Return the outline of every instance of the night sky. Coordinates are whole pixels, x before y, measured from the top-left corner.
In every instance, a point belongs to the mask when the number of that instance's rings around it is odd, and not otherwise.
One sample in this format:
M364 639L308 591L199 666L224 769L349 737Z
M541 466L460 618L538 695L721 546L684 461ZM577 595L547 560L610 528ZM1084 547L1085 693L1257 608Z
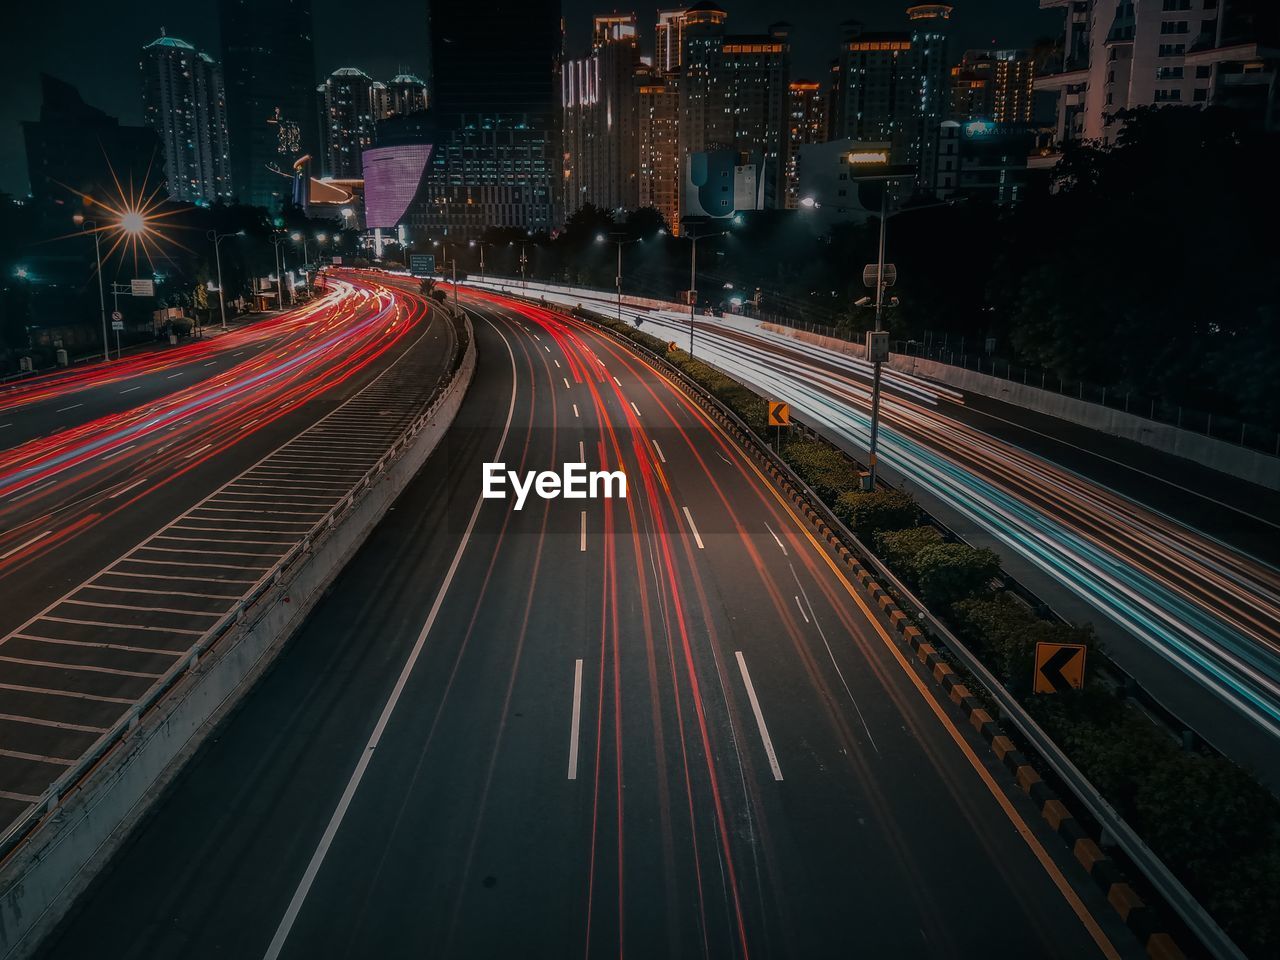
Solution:
M214 0L189 0L183 4L146 0L107 4L97 0L64 0L58 4L20 3L6 11L6 52L0 64L0 190L24 196L28 188L20 120L37 118L39 106L39 72L47 71L76 85L88 102L132 124L142 120L137 50L160 34L160 27L218 58L218 25ZM421 19L408 16L414 0L365 7L346 0L314 0L317 70L320 77L340 66L357 66L379 79L390 79L401 67L420 74L425 71L425 0ZM780 18L793 23L793 76L822 79L827 62L834 57L840 22L859 19L871 29L903 29L905 0L860 0L789 3L784 0L722 0L733 32L758 32ZM957 51L974 46L1023 46L1054 31L1062 17L1039 11L1037 0L954 0ZM610 11L610 5L589 0L564 0L570 54L580 54L588 39L592 13ZM656 4L631 6L640 17L643 45L651 45Z

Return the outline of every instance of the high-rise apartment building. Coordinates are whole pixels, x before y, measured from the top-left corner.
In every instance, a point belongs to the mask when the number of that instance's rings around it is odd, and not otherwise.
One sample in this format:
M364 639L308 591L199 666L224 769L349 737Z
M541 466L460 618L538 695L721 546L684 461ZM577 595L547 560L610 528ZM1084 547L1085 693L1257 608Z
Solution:
M681 64L681 52L683 40L683 26L687 10L683 9L663 10L658 12L655 30L655 52L653 66L659 76L670 76L677 72Z
M1024 126L1032 122L1033 104L1034 61L1028 52L1015 50L970 50L965 52L959 64L951 68L949 118L958 121L983 120L1005 125Z
M561 74L561 98L564 159L565 216L571 215L587 203L606 209L635 208L639 199L638 168L640 155L638 139L639 106L638 75L641 66L635 16L630 14L594 17L592 51L586 59L566 61Z
M1121 128L1120 112L1142 106L1219 104L1245 110L1262 126L1273 129L1280 125L1280 84L1276 83L1280 60L1280 31L1274 0L1041 0L1041 8L1062 10L1064 17L1062 56L1035 83L1035 89L1057 95L1056 139L1059 144L1087 140L1112 142ZM1038 165L1053 164L1055 156L1038 159Z
M791 208L799 206L799 162L801 146L826 141L827 107L820 84L816 81L800 80L789 83L788 95L788 118L786 171L786 207Z
M359 68L346 67L335 70L317 89L323 144L323 174L334 179L359 179L362 175L362 152L374 144L376 120L385 117L385 85L380 92L376 83Z
M639 162L638 167L638 206L656 208L663 216L672 232L678 235L680 231L680 186L682 177L679 134L680 100L677 77L665 76L653 70L639 82L638 131Z
M173 199L189 203L209 204L232 201L233 195L223 79L220 68L210 57L183 40L163 35L143 47L140 60L144 121L156 134L160 142L168 194Z
M890 142L895 162L916 164L919 183L931 184L939 127L948 112L951 94L948 55L951 8L948 4L917 4L907 8L908 30L889 32L866 32L857 21L846 24L848 32L833 70L831 138L870 142Z
M218 0L233 184L239 201L272 208L290 196L292 167L298 158L317 150L314 52L311 0Z
M413 74L400 73L387 85L388 95L388 115L403 116L425 111L429 103L427 86L425 82Z
M688 8L680 22L681 44L679 75L681 156L683 165L693 153L727 149L762 157L762 180L766 207L782 207L785 203L785 155L790 67L789 27L778 23L763 35L734 35L726 33L727 13L709 0Z

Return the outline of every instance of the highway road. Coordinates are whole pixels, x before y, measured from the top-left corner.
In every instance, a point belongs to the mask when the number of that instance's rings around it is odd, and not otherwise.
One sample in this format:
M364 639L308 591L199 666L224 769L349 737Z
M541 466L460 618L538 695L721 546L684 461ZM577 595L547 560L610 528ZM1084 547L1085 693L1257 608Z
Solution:
M480 358L475 382L449 435L262 680L200 750L43 949L46 957L842 957L1136 957L1138 946L984 749L901 652L841 570L748 459L669 383L607 337L543 311L469 295ZM627 499L509 501L481 498L483 463L540 471L574 461L627 473Z
M1280 494L1214 474L1210 470L1023 411L895 372L886 372L881 441L881 472L969 541L998 550L1007 570L1069 620L1094 624L1109 653L1175 713L1226 754L1258 770L1274 789L1280 789L1280 562ZM869 433L870 367L862 361L761 329L752 321L702 318L697 325L697 355L770 396L788 400L798 416L865 461ZM687 344L689 316L658 310L624 309L624 316L641 318L646 332ZM569 298L613 315L613 299L575 293Z
M356 277L332 283L328 294L302 308L210 340L37 380L0 394L0 417L9 428L0 437L0 609L0 834L25 815L44 791L95 744L342 495L374 463L426 399L452 360L454 331L415 295L393 295L374 281Z

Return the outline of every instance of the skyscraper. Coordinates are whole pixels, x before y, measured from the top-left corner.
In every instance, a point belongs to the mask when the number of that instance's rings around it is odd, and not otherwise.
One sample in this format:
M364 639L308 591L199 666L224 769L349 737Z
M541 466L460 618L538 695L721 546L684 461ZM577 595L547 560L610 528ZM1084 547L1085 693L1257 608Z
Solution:
M799 206L799 159L801 146L825 141L827 120L825 103L820 84L815 81L799 80L789 84L786 174L786 207L791 208Z
M848 34L841 46L839 62L833 66L833 105L831 138L871 142L889 142L895 162L915 164L920 184L932 185L939 127L950 107L951 94L948 49L952 7L946 4L916 4L907 8L908 31L868 32L855 20L846 24Z
M415 75L404 73L400 73L388 85L388 114L398 116L404 116L427 110L429 101L426 83Z
M1026 51L1008 50L968 50L950 73L950 118L958 121L979 120L1012 125L1026 125L1031 122L1034 69L1034 61Z
M357 67L338 68L317 88L323 143L323 173L335 179L354 179L362 176L361 152L374 144L375 122L386 114L380 103L386 96L380 96L374 81ZM385 85L380 93L386 94Z
M430 7L431 77L428 91L440 131L427 175L429 203L413 215L415 224L424 225L429 233L448 234L464 239L476 237L489 225L515 226L534 232L550 230L559 218L562 161L558 130L558 69L563 46L559 0L493 0L481 10L450 0L432 0Z
M566 61L561 75L565 192L565 215L571 215L587 203L606 209L633 208L638 205L638 73L640 62L635 15L612 15L594 17L592 52L588 58Z
M140 61L144 120L160 139L168 193L171 198L190 203L228 202L233 198L223 78L220 67L208 56L183 40L163 35L143 47Z
M646 77L642 77L639 88L639 122L638 126L639 168L638 206L656 208L663 216L672 232L679 235L681 169L679 127L680 101L676 77L659 75L655 69Z
M682 164L694 153L724 149L758 155L763 162L762 179L766 207L782 207L785 201L784 161L790 64L789 25L775 23L765 35L733 35L725 33L727 13L710 0L704 0L686 11L681 21L680 92L680 129Z
M315 80L311 0L218 0L233 180L240 201L272 208L288 196L292 185L289 177L294 161L304 154L314 154L317 148Z

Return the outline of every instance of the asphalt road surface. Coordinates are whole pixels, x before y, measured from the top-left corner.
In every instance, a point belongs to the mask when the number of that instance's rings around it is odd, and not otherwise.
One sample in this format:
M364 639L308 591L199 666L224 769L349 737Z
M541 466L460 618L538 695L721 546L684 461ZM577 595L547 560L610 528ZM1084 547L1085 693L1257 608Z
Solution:
M480 354L476 380L449 435L268 673L203 747L45 946L45 957L184 957L1042 957L1137 956L1138 946L995 764L897 648L835 563L746 457L670 384L606 337L541 311L468 296ZM554 469L580 458L590 468L626 471L627 499L482 500L482 464L503 461L511 470Z
M392 294L372 281L353 276L312 305L211 341L126 361L127 371L107 363L55 381L66 396L45 395L43 379L0 397L3 415L26 440L4 450L0 480L0 833L22 827L44 792L182 661L185 654L338 502L419 411L452 361L454 333L418 296Z
M1102 434L894 371L885 371L879 456L881 476L915 496L923 506L969 542L997 550L1006 570L1057 612L1073 622L1093 624L1110 655L1173 713L1228 756L1255 769L1275 790L1280 790L1280 564L1280 493L1215 473L1211 469ZM791 402L793 414L865 462L869 434L870 366L863 361L768 331L743 318L703 318L696 325L697 355L768 395ZM688 314L623 308L624 317L640 317L648 333L687 344ZM613 299L575 294L568 299L611 314Z

